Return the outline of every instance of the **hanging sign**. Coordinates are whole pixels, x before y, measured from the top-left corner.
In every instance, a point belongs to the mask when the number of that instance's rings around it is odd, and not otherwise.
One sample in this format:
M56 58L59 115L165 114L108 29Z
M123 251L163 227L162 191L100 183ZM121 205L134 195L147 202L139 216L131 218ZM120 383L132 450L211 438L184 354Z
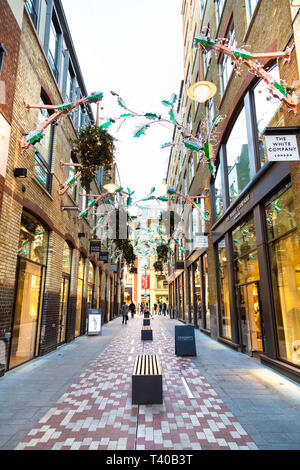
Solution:
M193 248L196 249L204 248L208 248L208 236L195 234L193 241Z
M101 242L98 240L90 240L90 253L100 253L101 251Z
M297 135L265 135L265 142L268 160L269 161L296 161L300 160L298 147L297 140Z
M150 289L150 275L142 275L142 289Z
M100 252L99 257L99 261L106 263L108 263L108 252Z

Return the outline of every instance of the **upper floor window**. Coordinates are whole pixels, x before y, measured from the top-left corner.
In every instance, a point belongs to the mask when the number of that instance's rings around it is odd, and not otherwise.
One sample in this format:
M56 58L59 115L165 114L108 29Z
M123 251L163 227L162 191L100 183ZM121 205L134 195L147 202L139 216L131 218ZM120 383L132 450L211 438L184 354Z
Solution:
M233 127L227 142L226 147L227 166L230 200L231 204L238 196L250 181L250 171L248 147L248 143L247 128L245 108L243 108L238 117Z
M72 73L70 69L69 68L67 75L67 82L66 95L66 99L68 102L72 102L73 101L74 83L75 78L73 73Z
M38 23L38 14L39 0L26 0L25 5L28 12L36 29L37 29Z
M246 8L247 22L248 26L250 22L256 7L257 6L258 0L246 0Z
M280 112L281 102L273 97L269 99L270 95L267 84L262 80L260 80L253 91L255 105L259 147L260 163L262 167L267 161L267 157L265 149L263 132L266 127L277 127L284 124L284 114ZM277 65L268 72L272 75L276 82L280 83L279 67Z
M221 91L221 95L223 96L232 73L234 68L234 64L232 63L231 59L228 55L224 54L223 54L219 65L220 79ZM229 48L234 45L235 41L235 31L233 21L230 26L229 31L227 36L228 40L228 44Z
M56 79L57 81L58 79L59 74L58 65L58 61L59 45L60 33L58 25L56 21L55 17L53 17L51 23L50 30L49 43L48 58L51 68Z
M4 46L4 44L0 43L0 76L1 74L2 67L3 61L3 57L8 55L6 50Z
M216 14L217 26L218 26L223 12L226 1L227 0L216 0L215 2Z
M52 186L52 175L51 171L53 150L53 145L54 129L51 125L46 128L44 132L44 138L40 142L35 145L35 164L34 166L35 174L38 180L45 188L49 192L51 192ZM49 117L50 113L45 109L40 109L38 117L38 124L42 123ZM40 101L41 104L46 104L46 99L41 96Z

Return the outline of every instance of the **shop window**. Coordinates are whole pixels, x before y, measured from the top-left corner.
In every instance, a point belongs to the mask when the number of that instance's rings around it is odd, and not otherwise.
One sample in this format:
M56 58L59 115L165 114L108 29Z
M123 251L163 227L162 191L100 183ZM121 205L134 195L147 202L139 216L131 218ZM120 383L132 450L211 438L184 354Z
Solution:
M269 254L271 271L278 344L279 357L295 365L300 366L300 256L299 239L296 227L295 212L291 187L286 187L272 198L265 206L267 230L269 245Z
M19 255L40 264L45 265L47 260L48 236L47 232L37 219L29 213L23 212L21 219L20 232L18 254Z
M94 292L95 273L95 269L94 265L90 262L89 263L88 283L88 295L87 297L88 309L93 308Z
M50 125L45 130L43 139L38 143L35 146L34 173L37 179L42 186L50 193L52 189L52 175L51 171L53 150L54 127ZM50 114L47 109L40 109L38 117L38 126L45 122L45 120L49 118ZM47 104L45 98L41 96L40 100L40 104Z
M225 239L218 244L218 262L219 275L220 297L221 331L221 335L225 338L231 339L231 322L230 311L229 290L228 267L228 262L226 252Z
M80 256L79 260L78 275L77 292L76 311L75 332L75 337L76 337L80 336L81 330L82 303L84 287L85 265L85 260L83 256Z
M265 143L264 137L262 133L266 127L275 127L284 126L284 114L279 112L282 104L278 99L271 97L266 83L261 79L253 90L255 105L257 129L258 135L260 163L262 167L267 161L267 155L264 143ZM276 82L280 83L279 67L277 65L267 72L270 73Z
M257 251L256 235L253 216L251 216L235 229L232 234L233 242L233 252L236 280L237 284L242 284L254 281L259 280L259 273Z
M16 299L12 332L12 337L9 362L9 368L13 368L30 360L37 356L39 352L41 317L42 305L44 290L45 273L47 258L48 234L44 227L40 224L38 220L29 213L23 212L21 221L19 241L18 260L16 283Z
M200 328L204 327L203 323L202 300L202 296L201 275L201 268L200 264L201 262L200 257L196 264L195 262L194 273L194 284L195 306L195 314L197 319L197 323Z
M224 188L222 182L221 165L219 165L219 167L217 171L215 180L214 184L215 200L216 213L216 217L217 221L220 218L224 211L224 205L225 199Z
M206 253L203 257L203 266L204 286L205 306L205 328L209 330L210 330L211 326L210 317L209 298L208 279L208 257Z
M238 117L234 125L226 144L227 167L229 191L230 195L230 202L232 203L240 194L250 181L250 171L248 147L247 125L246 118L245 108L243 108Z
M65 241L62 259L62 277L61 281L60 302L59 316L58 321L57 340L57 344L61 344L65 342L66 338L67 320L68 315L69 299L70 282L71 276L72 254L72 250Z

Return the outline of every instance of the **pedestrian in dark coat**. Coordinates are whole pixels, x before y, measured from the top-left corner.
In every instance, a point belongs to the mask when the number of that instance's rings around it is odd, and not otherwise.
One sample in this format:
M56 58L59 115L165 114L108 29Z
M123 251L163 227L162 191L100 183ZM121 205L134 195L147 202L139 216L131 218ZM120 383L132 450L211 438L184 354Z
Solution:
M124 302L121 308L121 313L123 318L122 320L122 324L127 324L128 318L128 305Z

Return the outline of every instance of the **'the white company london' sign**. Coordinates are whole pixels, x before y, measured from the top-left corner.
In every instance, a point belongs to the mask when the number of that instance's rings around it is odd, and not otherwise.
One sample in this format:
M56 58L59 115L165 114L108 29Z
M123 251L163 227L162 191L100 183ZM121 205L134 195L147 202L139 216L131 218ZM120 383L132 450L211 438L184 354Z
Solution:
M265 140L267 153L268 157L268 161L296 161L300 159L299 154L297 142L297 135L265 135Z

